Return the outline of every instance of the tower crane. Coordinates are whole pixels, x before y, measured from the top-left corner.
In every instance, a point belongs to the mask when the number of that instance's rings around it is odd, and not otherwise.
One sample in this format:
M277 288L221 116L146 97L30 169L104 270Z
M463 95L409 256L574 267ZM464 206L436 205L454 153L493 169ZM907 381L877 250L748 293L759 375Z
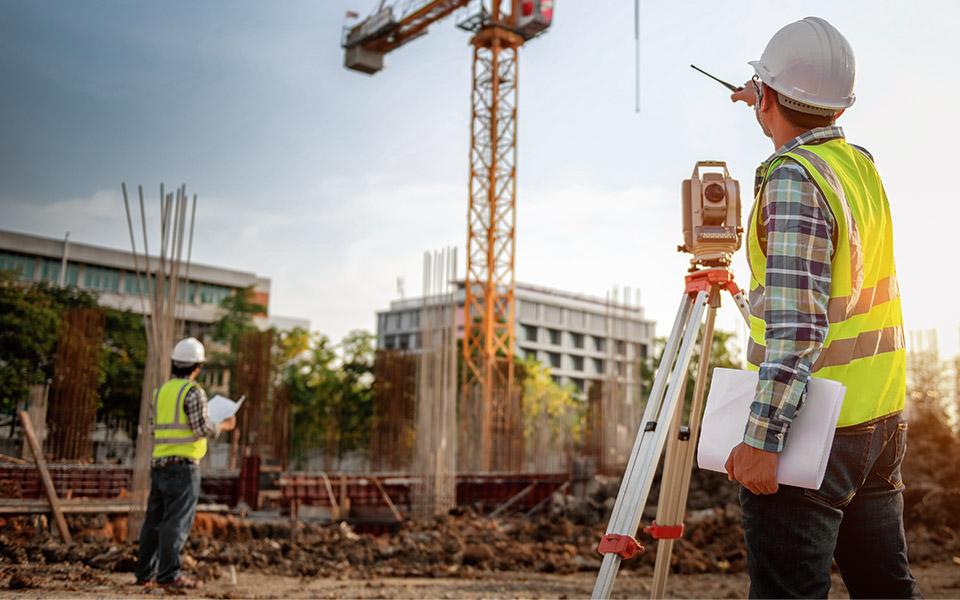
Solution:
M370 16L343 31L344 67L372 75L383 68L384 55L427 33L429 26L465 8L465 16L457 21L457 26L472 33L472 69L470 157L463 351L465 368L461 383L461 412L474 414L479 427L478 446L468 459L474 462L467 467L483 471L517 469L523 459L514 443L496 443L494 437L516 427L519 416L519 394L515 387L513 361L515 350L515 282L514 278L516 179L516 153L518 50L527 41L544 33L552 24L554 1L546 0L382 0Z

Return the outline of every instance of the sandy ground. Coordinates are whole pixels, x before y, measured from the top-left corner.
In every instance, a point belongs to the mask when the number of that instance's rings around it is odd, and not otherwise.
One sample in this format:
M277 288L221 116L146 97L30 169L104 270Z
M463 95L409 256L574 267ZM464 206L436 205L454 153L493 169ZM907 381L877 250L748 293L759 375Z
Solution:
M424 599L439 598L462 599L499 598L588 598L596 575L587 572L570 575L533 574L524 572L503 572L470 579L444 578L385 578L368 580L346 579L306 579L239 573L236 586L231 583L226 575L220 582L209 582L194 595L206 598L303 598ZM148 593L131 584L132 575L114 573L101 584L78 589L77 585L51 578L42 588L0 594L4 598L156 598L166 595L158 590ZM738 598L746 596L748 582L745 574L727 575L708 574L704 575L673 575L668 582L668 596L676 598ZM922 590L926 598L960 598L960 565L946 563L913 568ZM618 577L614 598L646 597L649 590L650 576L624 572ZM830 598L845 598L848 594L836 573Z

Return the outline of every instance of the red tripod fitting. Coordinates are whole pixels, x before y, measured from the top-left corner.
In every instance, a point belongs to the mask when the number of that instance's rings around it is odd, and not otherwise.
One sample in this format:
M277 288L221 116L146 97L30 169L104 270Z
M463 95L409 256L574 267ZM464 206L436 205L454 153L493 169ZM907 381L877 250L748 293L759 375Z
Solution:
M644 528L645 532L655 539L676 539L682 537L684 530L684 525L682 524L669 526L665 525L659 525L654 521L648 526Z
M623 559L629 559L644 551L644 547L632 537L618 534L607 534L602 537L597 550L601 554L606 554L610 553L617 554Z
M710 292L711 288L715 286L728 291L735 296L741 292L734 280L733 273L728 269L722 268L700 270L685 276L686 290L688 294L694 297L700 292Z

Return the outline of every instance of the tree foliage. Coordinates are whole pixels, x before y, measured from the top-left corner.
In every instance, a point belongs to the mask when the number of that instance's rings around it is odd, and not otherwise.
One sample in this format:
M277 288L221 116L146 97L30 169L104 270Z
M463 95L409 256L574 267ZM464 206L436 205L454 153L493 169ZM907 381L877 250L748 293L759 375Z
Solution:
M308 449L322 449L326 454L339 460L348 452L366 449L372 424L373 402L373 384L374 335L364 331L351 331L339 345L334 345L326 336L318 334L312 336L307 352L297 352L298 357L290 361L284 370L283 377L289 391L292 418L293 456L298 468L303 466L302 461ZM292 348L298 348L297 341L302 341L302 337L298 335L287 339Z
M707 390L709 390L709 383L713 370L718 367L725 368L743 368L742 362L737 358L738 349L735 344L735 333L715 329L710 355L710 364L708 373ZM640 363L640 375L643 398L648 399L651 391L658 366L662 360L666 342L666 338L660 337L655 340L654 345L655 351L650 354L657 359L650 358ZM685 406L688 410L693 398L696 376L700 359L703 330L700 331L696 348L689 367L685 392Z
M575 398L575 388L571 385L561 386L554 382L549 368L533 358L529 358L520 363L525 374L523 380L523 393L524 437L529 443L534 437L537 430L546 426L546 431L539 431L539 435L545 435L554 440L568 439L577 443L581 438L583 403Z
M99 389L102 412L134 423L139 417L140 400L147 353L147 344L143 316L132 312L107 309L103 358L102 363L104 377Z
M5 413L12 411L28 398L30 386L47 382L51 376L53 358L60 326L60 306L42 287L18 282L15 273L0 270L0 406Z

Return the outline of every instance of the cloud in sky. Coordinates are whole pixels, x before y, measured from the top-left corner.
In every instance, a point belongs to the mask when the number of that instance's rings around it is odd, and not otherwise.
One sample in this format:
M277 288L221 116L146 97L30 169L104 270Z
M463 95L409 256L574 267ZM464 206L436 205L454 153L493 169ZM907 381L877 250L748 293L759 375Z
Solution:
M128 246L118 182L143 183L154 200L158 183L185 183L200 196L195 260L255 272L273 279L273 312L310 318L315 327L337 338L353 327L373 328L375 311L395 296L395 278L404 277L408 294L417 293L422 251L465 243L470 80L468 38L448 21L387 58L387 69L371 78L343 70L338 38L345 9L370 9L371 1L347 0L230 3L87 3L41 1L5 4L0 30L0 207L3 227L86 242L124 248ZM756 57L776 28L810 13L824 16L848 36L858 57L857 103L841 121L851 139L876 155L893 206L899 267L908 328L939 327L946 342L955 342L957 323L950 292L958 286L930 273L954 257L953 230L960 217L944 168L960 130L943 106L960 91L952 64L960 49L953 27L960 17L960 4L925 2L920 8L895 2L814 2L773 8L767 3L642 3L642 112L633 114L632 3L558 2L555 27L521 50L517 230L517 279L601 296L614 285L640 287L647 312L665 332L675 311L685 259L673 251L679 240L679 186L697 159L726 159L748 198L754 167L772 151L746 108L730 104L723 89L689 69L691 61L732 81L749 77L746 61ZM742 255L735 266L742 282L748 276ZM719 324L735 328L736 317L726 314Z

